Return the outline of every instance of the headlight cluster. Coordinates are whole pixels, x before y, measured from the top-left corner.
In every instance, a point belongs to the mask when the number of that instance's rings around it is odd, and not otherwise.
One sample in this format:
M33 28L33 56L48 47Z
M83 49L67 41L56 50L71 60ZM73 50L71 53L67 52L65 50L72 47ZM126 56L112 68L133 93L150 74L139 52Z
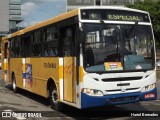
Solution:
M93 89L85 88L84 89L83 87L82 92L88 94L86 95L95 96L103 96L103 95L102 91Z
M142 92L150 91L151 90L155 88L156 86L155 82L154 84L149 85L144 87L142 90Z

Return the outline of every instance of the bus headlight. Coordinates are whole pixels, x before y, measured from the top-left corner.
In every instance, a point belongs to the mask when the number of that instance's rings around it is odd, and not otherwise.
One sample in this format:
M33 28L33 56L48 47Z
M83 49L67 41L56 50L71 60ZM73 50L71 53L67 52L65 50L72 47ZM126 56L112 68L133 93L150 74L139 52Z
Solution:
M88 94L86 95L95 96L103 96L103 95L102 91L94 89L84 88L83 87L82 92Z
M142 90L142 92L150 91L151 90L155 88L156 86L155 82L154 84L149 85L144 87Z

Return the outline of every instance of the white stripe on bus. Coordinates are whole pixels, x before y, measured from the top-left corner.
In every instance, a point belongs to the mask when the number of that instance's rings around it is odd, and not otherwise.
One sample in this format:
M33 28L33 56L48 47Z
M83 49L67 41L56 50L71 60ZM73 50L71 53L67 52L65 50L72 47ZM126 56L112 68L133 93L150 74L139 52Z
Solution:
M60 100L63 100L63 79L60 79Z
M63 66L63 58L59 58L59 66Z

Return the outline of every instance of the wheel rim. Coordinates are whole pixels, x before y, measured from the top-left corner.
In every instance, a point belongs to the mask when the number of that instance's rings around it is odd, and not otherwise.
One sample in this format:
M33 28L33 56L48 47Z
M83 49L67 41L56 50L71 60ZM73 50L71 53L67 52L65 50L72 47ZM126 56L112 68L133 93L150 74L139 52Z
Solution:
M52 95L52 100L55 106L56 104L57 106L58 100L58 95L57 90L53 90Z

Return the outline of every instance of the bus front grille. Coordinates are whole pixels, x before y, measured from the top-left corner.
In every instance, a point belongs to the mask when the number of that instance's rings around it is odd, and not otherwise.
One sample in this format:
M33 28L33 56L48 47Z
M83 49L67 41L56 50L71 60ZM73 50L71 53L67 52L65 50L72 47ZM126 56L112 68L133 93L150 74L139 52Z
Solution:
M139 77L129 77L115 78L103 78L102 81L105 82L114 82L123 81L127 81L140 80L144 77L141 76Z
M121 92L123 90L121 89L114 89L112 90L105 90L107 93L112 92ZM127 92L133 90L138 90L139 88L140 87L136 88L127 88L125 91Z

